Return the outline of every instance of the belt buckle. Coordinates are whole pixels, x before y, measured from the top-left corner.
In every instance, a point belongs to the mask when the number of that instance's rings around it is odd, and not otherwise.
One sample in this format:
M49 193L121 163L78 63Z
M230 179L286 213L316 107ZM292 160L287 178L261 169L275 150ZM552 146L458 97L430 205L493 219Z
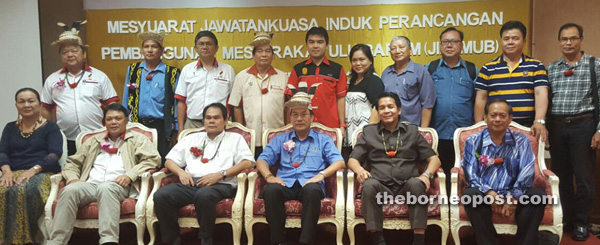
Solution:
M573 119L571 118L565 118L565 123L569 124L573 122Z

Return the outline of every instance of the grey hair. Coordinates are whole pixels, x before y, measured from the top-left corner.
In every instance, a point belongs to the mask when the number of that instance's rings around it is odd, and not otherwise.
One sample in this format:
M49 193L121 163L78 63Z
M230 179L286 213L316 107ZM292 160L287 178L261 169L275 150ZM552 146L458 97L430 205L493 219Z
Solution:
M405 36L395 36L395 38L394 36L390 42L390 46L396 41L400 40L404 40L406 44L407 44L410 49L411 47L411 43L409 38Z

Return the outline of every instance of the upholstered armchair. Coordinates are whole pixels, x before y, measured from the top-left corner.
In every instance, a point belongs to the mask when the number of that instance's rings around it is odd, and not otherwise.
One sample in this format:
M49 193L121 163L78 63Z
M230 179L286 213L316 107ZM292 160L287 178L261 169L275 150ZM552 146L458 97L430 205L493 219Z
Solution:
M229 223L232 227L233 236L232 238L234 245L239 245L243 226L242 219L244 196L246 192L246 187L247 171L237 174L237 190L233 199L229 198L221 200L217 204L217 215L216 224L223 223ZM150 237L150 244L154 244L156 237L154 225L158 220L154 211L154 204L153 197L155 192L159 189L171 183L179 183L179 177L171 173L165 168L152 175L154 185L148 199L146 210L146 222ZM185 228L199 228L196 216L195 205L189 204L180 209L178 213L178 222L180 227ZM226 127L225 131L237 133L243 136L253 154L255 149L255 134L253 129L249 129L238 123L233 122L229 122ZM197 128L193 129L187 129L182 131L179 136L179 140L188 135L205 131L204 128Z
M141 175L141 188L137 199L131 198L127 198L121 202L120 212L121 212L119 223L133 223L136 227L137 243L140 245L144 244L143 238L145 230L145 211L147 196L149 192L150 182L149 184L151 173L156 170L151 170ZM44 223L48 229L53 218L57 202L60 197L60 193L66 184L65 180L61 174L51 175L51 188L48 200L45 206L44 217ZM77 219L74 226L78 228L94 229L98 229L98 206L96 202L93 202L80 208L77 214ZM157 147L157 131L138 123L129 122L127 126L127 130L141 133L149 138L155 147ZM83 132L79 134L76 140L76 147L79 148L83 142L98 134L106 134L106 129L102 128L91 132ZM67 155L66 150L63 155Z
M545 190L546 195L553 195L559 201L559 192L558 188L559 180L555 174L546 168L544 157L544 144L542 140L538 140L530 134L530 129L512 121L508 129L525 134L529 139L536 158L535 166L533 187ZM468 188L465 178L464 172L461 164L466 141L468 137L484 130L488 125L484 122L480 122L472 126L457 129L454 134L455 159L455 166L452 170L451 175L451 193L460 197L463 191ZM544 215L539 230L548 231L558 235L560 240L562 237L562 210L559 202L553 205L546 205ZM451 229L455 244L460 244L459 229L464 226L472 226L462 204L457 205L451 205ZM492 220L498 234L516 234L517 228L514 216L504 217L498 214L492 214Z
M449 210L447 205L440 205L438 201L443 197L447 199L445 175L441 167L437 172L437 177L432 181L427 194L435 197L428 208L428 212L427 225L436 225L440 227L442 232L441 237L441 244L446 244L449 231L449 218L448 214ZM362 186L355 177L353 172L348 170L348 189L346 205L346 215L347 229L351 244L355 245L355 227L359 224L366 224L362 212L362 199L358 196L362 191ZM410 230L411 227L408 215L408 205L404 204L383 204L383 228L389 230ZM433 149L437 152L438 137L436 131L431 128L419 128L419 131ZM354 146L362 133L362 129L356 132L352 138ZM420 172L424 172L426 167L423 163Z
M344 200L343 177L343 170L339 170L335 176L331 176L325 179L325 198L321 200L321 209L318 224L325 223L330 223L335 225L336 229L336 238L337 244L342 244L343 229L344 221ZM256 170L248 174L248 190L244 209L245 213L244 221L248 244L254 244L253 229L253 225L257 223L266 223L264 200L262 196L263 191L267 183L263 177ZM302 203L296 200L285 201L286 215L286 228L301 228L301 223ZM329 128L319 123L312 123L311 127L312 129L330 136L340 152L341 151L342 141L342 135L340 129ZM269 141L279 134L294 130L290 124L281 128L268 130L263 135L263 146L267 145ZM274 174L276 169L271 169Z

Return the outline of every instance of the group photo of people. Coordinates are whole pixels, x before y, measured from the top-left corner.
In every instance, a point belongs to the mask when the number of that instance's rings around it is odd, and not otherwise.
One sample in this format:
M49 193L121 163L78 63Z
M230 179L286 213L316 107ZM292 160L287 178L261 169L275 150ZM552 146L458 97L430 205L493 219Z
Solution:
M122 88L87 60L91 48L79 34L88 24L86 20L57 24L63 31L51 45L64 67L45 77L40 90L25 86L12 93L18 117L4 126L0 142L0 244L123 244L123 236L129 236L132 244L409 244L494 244L513 242L517 244L600 244L592 224L596 201L596 153L600 146L600 104L599 100L600 60L586 52L584 32L595 27L567 21L553 31L560 57L548 65L524 52L532 35L527 23L517 19L504 21L496 34L500 55L480 65L463 58L465 43L470 34L458 26L447 26L435 35L440 55L424 63L414 62L412 36L397 34L386 44L391 65L377 72L373 46L358 42L352 45L347 57L350 66L334 62L329 55L331 32L319 25L305 31L303 43L308 57L288 70L274 66L277 34L257 31L250 40L234 40L251 48L253 65L239 71L218 56L220 33L207 30L196 31L192 41L198 58L180 68L163 58L172 36L164 32L144 31L136 35L143 59L121 68L126 73ZM93 228L99 239L90 243L71 238L81 230ZM388 230L406 230L402 238ZM252 228L257 223L263 223L267 229ZM224 229L232 235L223 237L218 234ZM123 229L124 223L132 223L134 228ZM458 202L447 201L456 195ZM4 97L7 106L12 97ZM195 235L190 240L190 227Z

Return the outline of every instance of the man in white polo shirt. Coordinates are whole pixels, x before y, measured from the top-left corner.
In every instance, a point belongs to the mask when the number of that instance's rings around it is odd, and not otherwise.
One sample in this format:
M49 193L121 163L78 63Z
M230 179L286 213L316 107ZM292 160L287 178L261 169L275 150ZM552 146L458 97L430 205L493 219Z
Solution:
M217 214L216 205L220 200L234 197L237 185L236 177L241 171L252 167L254 162L253 156L244 138L238 133L224 132L228 117L226 107L220 103L213 103L204 108L203 113L206 132L188 135L181 139L167 155L166 168L179 177L180 183L172 183L158 190L154 195L155 211L159 224L163 243L170 244L180 244L178 220L178 210L185 205L193 203L195 207L197 220L200 226L199 237L203 245L212 244L212 234Z
M271 42L271 35L264 33L257 33L250 45L254 46L253 51L254 61L254 65L238 73L235 79L235 83L228 103L234 107L234 119L235 121L255 130L256 136L256 143L255 156L259 156L262 151L262 133L268 129L280 128L284 126L284 93L287 83L288 75L280 70L276 69L271 65L274 57Z
M65 30L52 45L59 47L59 52L65 67L51 74L45 81L41 96L41 101L43 105L42 115L49 120L55 121L66 136L68 145L68 155L76 154L75 140L79 132L92 131L102 127L103 107L118 100L117 95L108 77L101 71L86 64L86 47L78 35L80 27L87 21L73 23L71 30L63 23L59 23Z
M215 35L209 31L200 31L195 38L195 49L199 56L198 60L184 66L180 75L175 93L175 99L177 99L177 113L179 130L190 128L198 128L203 126L203 110L206 105L217 102L226 105L228 97L234 84L235 74L233 69L230 65L217 61L215 57L218 50L218 41Z

